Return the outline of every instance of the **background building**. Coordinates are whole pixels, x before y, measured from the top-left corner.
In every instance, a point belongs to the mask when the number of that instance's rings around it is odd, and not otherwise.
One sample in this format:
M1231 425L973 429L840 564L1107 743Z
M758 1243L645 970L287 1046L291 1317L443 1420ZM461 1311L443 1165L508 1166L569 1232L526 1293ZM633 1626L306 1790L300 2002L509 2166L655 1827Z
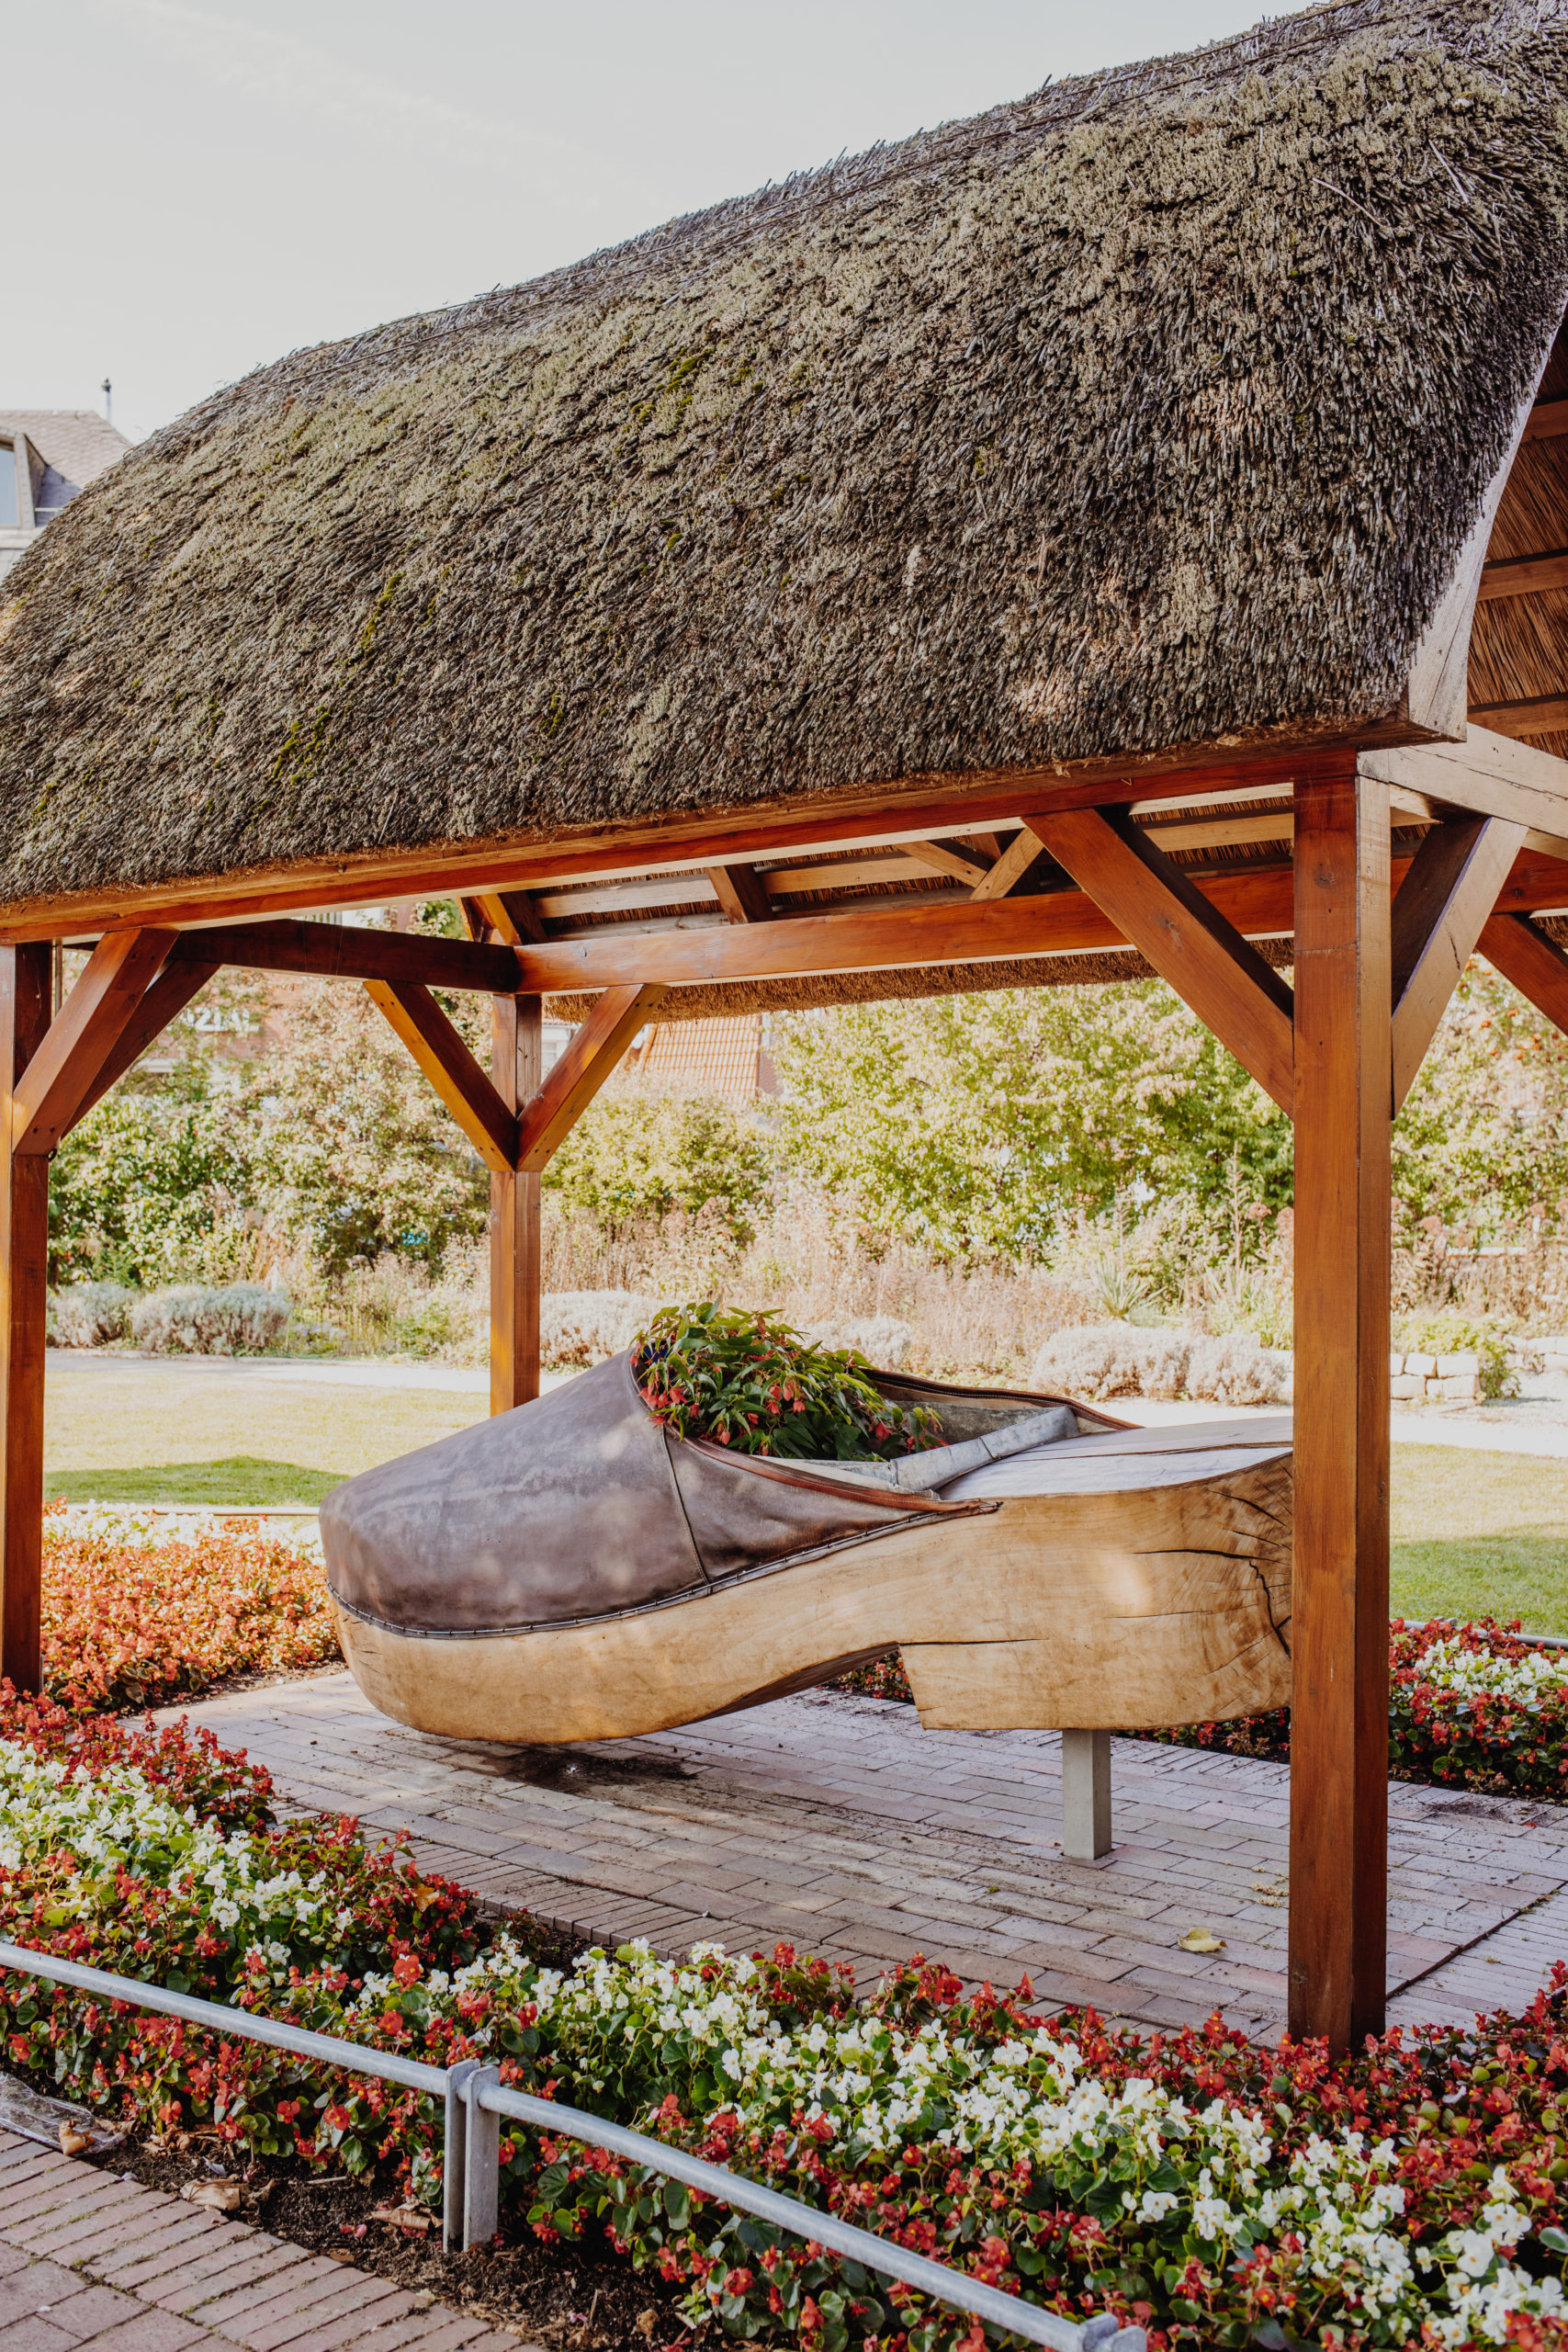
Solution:
M73 500L87 484L110 467L130 445L127 436L94 411L0 411L0 578L6 572L46 523Z

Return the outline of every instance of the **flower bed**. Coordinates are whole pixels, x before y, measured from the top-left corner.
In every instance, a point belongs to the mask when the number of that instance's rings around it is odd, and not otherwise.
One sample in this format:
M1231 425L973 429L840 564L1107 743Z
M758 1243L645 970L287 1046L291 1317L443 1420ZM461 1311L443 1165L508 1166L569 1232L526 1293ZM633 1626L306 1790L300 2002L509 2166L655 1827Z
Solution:
M1472 2035L1429 2029L1331 2064L1315 2045L1259 2050L1220 2025L1171 2037L1106 2031L1090 2014L1045 2025L1019 1996L970 1995L942 1970L914 1962L858 1999L849 1973L778 1950L772 1959L733 1959L710 1947L667 1965L640 1946L583 1955L568 1973L544 1964L520 1927L491 1931L459 1889L419 1874L399 1847L367 1848L347 1822L270 1826L267 1776L200 1734L144 1731L0 1698L0 1930L26 1942L435 2061L485 2053L514 2082L633 2123L1068 2313L1111 2305L1149 2324L1154 2346L1568 2343L1561 2183L1568 2179L1568 1971L1522 2017L1488 2018ZM437 2119L430 2101L11 1975L0 1977L0 2025L12 2062L150 2130L198 2132L252 2160L381 2170L427 2203L438 2197ZM827 2352L863 2343L897 2352L981 2352L969 2323L615 2159L514 2131L502 2144L504 2226L554 2242L596 2233L683 2291L691 2320Z
M1518 1627L1485 1619L1463 1624L1435 1621L1415 1627L1396 1620L1391 1627L1390 1773L1411 1781L1488 1793L1568 1801L1568 1651L1542 1650L1518 1639ZM1282 1709L1248 1716L1127 1736L1281 1761L1290 1756L1290 1710ZM911 1694L901 1664L895 1653L845 1675L834 1687L878 1698L908 1702Z
M76 1707L116 1707L162 1702L236 1675L301 1671L339 1656L315 1535L264 1534L255 1521L165 1521L151 1511L107 1507L74 1513L57 1504L44 1514L43 1658L48 1693Z

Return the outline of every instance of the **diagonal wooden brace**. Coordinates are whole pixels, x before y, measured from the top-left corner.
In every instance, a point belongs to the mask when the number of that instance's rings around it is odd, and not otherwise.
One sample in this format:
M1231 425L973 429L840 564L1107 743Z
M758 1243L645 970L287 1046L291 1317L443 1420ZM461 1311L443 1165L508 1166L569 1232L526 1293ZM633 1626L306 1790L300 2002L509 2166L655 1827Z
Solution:
M1158 846L1131 824L1115 826L1096 809L1079 809L1030 819L1029 830L1289 1115L1293 1108L1293 1001L1291 989Z
M1525 916L1499 913L1491 917L1482 928L1478 943L1481 953L1542 1013L1561 1030L1568 1034L1568 956Z
M1393 899L1391 938L1393 1003L1392 1061L1393 1108L1396 1114L1408 1093L1468 960L1481 939L1527 830L1520 822L1469 816L1435 825L1426 835Z
M522 1173L540 1172L582 1112L609 1078L627 1046L668 991L662 983L606 989L577 1030L536 1093L519 1114L515 1165Z
M429 990L418 984L373 980L365 982L367 996L380 1010L488 1167L495 1173L508 1173L515 1165L518 1121Z
M107 933L100 941L18 1082L13 1104L13 1148L18 1156L46 1155L53 1150L100 1090L99 1080L179 935L167 930L141 929Z
M222 967L218 963L168 962L146 989L115 1046L101 1066L96 1078L80 1105L73 1124L79 1122L123 1075L127 1073L205 984Z

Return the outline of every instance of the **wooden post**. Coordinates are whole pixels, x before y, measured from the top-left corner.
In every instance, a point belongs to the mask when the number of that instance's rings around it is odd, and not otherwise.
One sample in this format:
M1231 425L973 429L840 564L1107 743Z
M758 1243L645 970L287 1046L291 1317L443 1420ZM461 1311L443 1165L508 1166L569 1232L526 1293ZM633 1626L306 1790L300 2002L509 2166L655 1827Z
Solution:
M1295 837L1295 1492L1289 2018L1294 2035L1321 2035L1339 2050L1383 2028L1386 1955L1387 1832L1389 1344L1392 1087L1389 804L1385 786L1348 768L1298 784Z
M13 1148L14 1091L50 1026L54 957L49 942L0 948L0 1671L19 1690L36 1693L41 1686L41 1532L43 1486L43 1408L47 1285L49 1156L17 1154Z
M539 1393L540 1223L541 1177L511 1171L492 1173L491 1182L491 1410L495 1415L534 1399ZM529 995L492 998L492 1077L496 1090L509 1112L518 1113L537 1094L542 1081L541 997Z

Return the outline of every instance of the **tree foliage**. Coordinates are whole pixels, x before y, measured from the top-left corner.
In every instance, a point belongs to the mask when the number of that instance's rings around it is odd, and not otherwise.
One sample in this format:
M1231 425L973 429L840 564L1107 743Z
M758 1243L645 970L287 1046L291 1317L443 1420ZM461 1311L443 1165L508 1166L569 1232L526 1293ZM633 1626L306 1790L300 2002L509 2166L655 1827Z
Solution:
M1216 1221L1225 1214L1237 1165L1250 1197L1278 1207L1290 1200L1292 1142L1288 1120L1160 982L1112 988L1005 991L916 1002L855 1005L777 1023L773 1048L787 1091L781 1140L797 1173L856 1201L864 1221L958 1260L992 1252L1049 1256L1053 1241L1080 1216L1103 1216L1119 1202L1183 1193Z
M718 1098L655 1094L627 1086L603 1093L589 1108L545 1170L544 1186L558 1193L564 1205L582 1209L612 1230L638 1216L663 1217L677 1210L693 1216L712 1201L738 1240L750 1239L756 1208L768 1193L773 1166L768 1142L750 1114Z

